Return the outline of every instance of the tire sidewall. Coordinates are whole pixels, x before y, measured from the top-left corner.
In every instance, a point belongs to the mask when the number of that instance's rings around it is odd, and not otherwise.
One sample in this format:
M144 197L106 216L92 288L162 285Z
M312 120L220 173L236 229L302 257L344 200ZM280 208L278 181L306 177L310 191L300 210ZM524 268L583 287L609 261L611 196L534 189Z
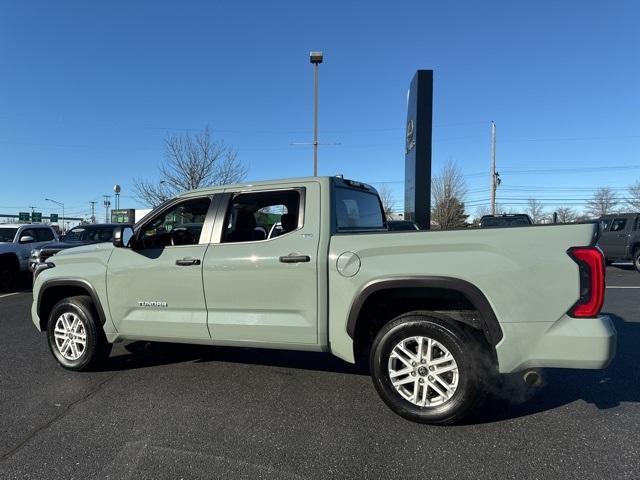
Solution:
M47 334L48 344L51 352L60 365L67 369L74 370L83 370L88 368L93 361L99 348L100 338L93 314L89 306L83 302L75 298L63 299L55 305L52 310L49 317L47 327ZM57 320L64 313L72 313L79 317L84 326L86 337L86 345L84 351L78 359L74 360L66 359L59 351L55 343L54 331Z
M462 331L437 318L424 315L407 315L394 320L380 331L371 349L370 366L374 386L387 405L395 412L405 418L422 423L450 423L464 416L480 395L480 382L478 364L469 350L473 345L472 339ZM453 356L458 367L458 385L453 396L442 405L431 407L422 407L415 405L402 397L391 383L388 370L388 360L393 348L401 341L412 336L428 337L442 344Z
M639 272L640 272L640 249L637 249L634 254L634 256L633 260L635 269Z

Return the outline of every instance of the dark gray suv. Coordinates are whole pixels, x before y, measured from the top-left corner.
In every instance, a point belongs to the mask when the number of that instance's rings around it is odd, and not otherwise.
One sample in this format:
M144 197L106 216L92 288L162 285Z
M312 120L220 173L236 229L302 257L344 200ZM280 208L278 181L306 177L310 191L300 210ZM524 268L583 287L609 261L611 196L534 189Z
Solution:
M636 270L640 273L640 213L629 213L627 214L617 214L607 215L600 218L600 238L597 245L604 251L607 264L617 261L633 261Z

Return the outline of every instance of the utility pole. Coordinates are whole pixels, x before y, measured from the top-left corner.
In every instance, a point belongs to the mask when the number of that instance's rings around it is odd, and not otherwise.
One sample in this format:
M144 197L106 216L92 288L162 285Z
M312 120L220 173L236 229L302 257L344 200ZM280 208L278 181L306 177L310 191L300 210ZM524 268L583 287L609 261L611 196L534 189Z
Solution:
M110 195L103 195L104 201L103 199L103 204L105 208L105 223L109 223L109 208L111 204L110 199Z
M96 223L95 212L95 206L97 202L95 201L90 201L91 209L91 223L94 224Z
M314 176L317 176L318 172L318 161L317 157L318 151L318 66L323 60L323 53L320 51L312 51L310 54L310 61L314 66L314 138L313 142L314 152Z
M496 193L497 187L500 183L499 173L496 170L496 127L495 122L491 121L491 156L492 160L491 169L491 214L494 215L496 214Z

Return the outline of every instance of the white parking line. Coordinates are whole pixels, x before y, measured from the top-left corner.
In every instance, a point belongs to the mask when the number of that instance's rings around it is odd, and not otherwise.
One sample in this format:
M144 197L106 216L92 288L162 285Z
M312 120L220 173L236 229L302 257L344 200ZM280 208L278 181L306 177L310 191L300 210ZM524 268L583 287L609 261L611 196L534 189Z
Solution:
M0 295L0 298L3 298L19 294L24 292L14 292L12 293L11 293Z
M640 286L608 286L605 288L612 289L640 289Z

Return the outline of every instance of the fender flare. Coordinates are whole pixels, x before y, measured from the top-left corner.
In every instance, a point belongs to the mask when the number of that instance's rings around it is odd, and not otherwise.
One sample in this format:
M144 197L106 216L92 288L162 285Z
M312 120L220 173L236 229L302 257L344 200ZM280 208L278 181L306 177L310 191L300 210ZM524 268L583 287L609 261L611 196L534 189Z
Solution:
M487 298L478 287L466 281L457 278L440 276L409 276L407 277L396 277L376 279L364 285L357 294L350 308L347 324L347 333L353 340L355 333L356 325L360 312L366 301L372 294L380 290L410 288L433 288L453 290L463 294L481 315L482 323L482 329L489 343L494 348L504 336L498 320Z
M38 317L41 317L42 298L45 292L53 287L77 287L82 289L90 296L98 314L101 324L104 325L106 321L105 313L97 293L93 285L86 280L75 278L53 278L55 279L45 280L39 289L37 303L37 309Z

